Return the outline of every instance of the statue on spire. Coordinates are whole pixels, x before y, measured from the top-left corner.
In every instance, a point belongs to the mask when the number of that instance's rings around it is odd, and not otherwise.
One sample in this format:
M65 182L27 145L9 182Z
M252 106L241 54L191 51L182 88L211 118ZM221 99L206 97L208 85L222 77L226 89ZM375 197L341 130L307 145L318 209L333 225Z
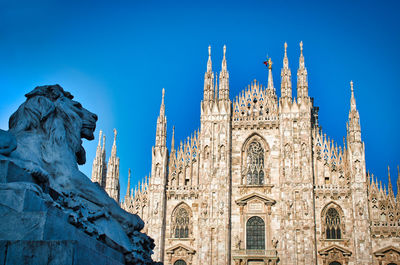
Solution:
M207 72L211 72L212 71L212 67L211 54L211 46L208 46L208 55L207 68Z
M229 99L229 74L227 69L226 54L226 45L224 45L223 48L223 56L222 65L219 77L219 100L221 100L227 102ZM217 93L217 88L215 88L215 96ZM214 85L217 86L217 85L218 84ZM217 96L216 96L216 98L217 100Z
M287 42L285 42L284 45L284 56L287 57Z
M114 138L113 145L116 145L116 143L117 131L114 127L113 131L114 133Z
M300 51L299 66L297 74L297 87L298 97L299 99L308 98L308 87L307 74L307 70L305 67L305 62L303 54L303 43L301 40L300 45Z
M285 41L284 46L284 50L283 67L281 71L281 97L283 98L290 99L291 101L292 96L292 92L291 75L291 71L289 68L289 63L287 55L287 44Z
M213 99L214 90L213 88L214 74L212 71L211 49L211 46L208 46L208 52L207 71L205 72L204 81L204 89L203 94L204 92L203 98L204 102L210 103Z

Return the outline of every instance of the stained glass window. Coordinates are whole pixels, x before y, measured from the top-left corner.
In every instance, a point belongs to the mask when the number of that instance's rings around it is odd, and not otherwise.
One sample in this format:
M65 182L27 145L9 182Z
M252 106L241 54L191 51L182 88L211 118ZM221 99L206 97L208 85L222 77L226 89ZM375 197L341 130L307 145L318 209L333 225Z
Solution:
M265 225L263 219L257 216L255 216L250 218L247 222L246 229L246 240L247 244L246 248L249 249L265 249Z
M175 238L188 238L189 234L189 214L187 210L184 208L182 207L178 209L177 210L175 217L174 232L175 230Z
M326 215L326 238L329 239L341 239L341 238L340 217L336 209L332 208L329 208Z
M186 262L183 260L178 260L173 264L176 265L186 265Z
M260 185L264 184L264 150L259 142L252 142L249 146L247 152L247 184L250 185Z

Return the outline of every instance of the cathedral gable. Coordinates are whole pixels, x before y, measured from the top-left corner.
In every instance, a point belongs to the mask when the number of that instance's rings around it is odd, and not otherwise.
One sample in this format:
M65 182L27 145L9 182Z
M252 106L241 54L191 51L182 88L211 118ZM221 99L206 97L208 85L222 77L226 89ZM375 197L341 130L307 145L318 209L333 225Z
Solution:
M263 202L266 205L273 205L277 202L276 201L264 195L256 193L252 193L252 194L247 195L235 201L239 206L243 206L247 205L248 202L255 200Z

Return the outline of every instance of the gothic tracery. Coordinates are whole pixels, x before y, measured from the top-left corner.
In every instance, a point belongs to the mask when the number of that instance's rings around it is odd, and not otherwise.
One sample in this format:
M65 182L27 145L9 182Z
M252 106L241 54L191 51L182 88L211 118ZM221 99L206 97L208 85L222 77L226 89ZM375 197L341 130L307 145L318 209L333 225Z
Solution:
M250 185L260 185L264 184L264 150L259 142L252 142L248 147L246 164L247 162L247 184Z
M172 216L171 225L172 228L171 233L172 237L177 238L189 238L190 232L191 221L190 219L191 215L189 207L185 204L180 204L175 210Z

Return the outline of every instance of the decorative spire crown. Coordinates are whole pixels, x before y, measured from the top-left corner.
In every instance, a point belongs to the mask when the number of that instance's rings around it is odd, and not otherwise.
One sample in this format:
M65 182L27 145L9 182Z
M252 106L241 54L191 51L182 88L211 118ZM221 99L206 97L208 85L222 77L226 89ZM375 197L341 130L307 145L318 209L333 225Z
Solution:
M272 69L272 65L273 63L270 57L268 60L268 66L269 70L268 77L268 89L274 89L273 80Z
M212 67L211 54L211 46L208 46L208 53L209 55L207 63L207 72L211 72L212 71Z
M286 43L285 41L284 46L285 51L284 56L287 57L287 41Z
M126 193L125 198L129 198L130 196L130 190L131 174L131 170L129 167L128 174L128 180L127 189Z
M388 165L388 192L390 197L394 198L394 196L391 180L390 172L390 168Z
M102 131L101 129L99 133L98 147L102 146L101 145Z
M397 166L398 175L397 180L397 202L400 203L400 173L399 166Z
M305 69L305 65L303 51L303 42L301 41L299 45L300 45L300 52L299 65L299 69Z
M113 128L114 136L113 144L115 147L116 143L117 131L114 127L114 130Z
M226 55L226 45L224 45L223 48L223 54L222 67L222 71L227 71Z
M301 40L300 44L300 48L299 67L297 73L297 97L300 98L307 98L308 96L308 86L307 75L307 71L305 67L305 63L303 53L303 43Z
M162 99L160 107L160 116L164 116L165 114L165 107L164 100L165 94L165 90L163 87L162 92Z
M172 136L171 143L171 151L175 150L174 146L175 144L174 133L175 135L175 126L173 126Z
M102 149L104 153L105 151L105 147L106 137L104 133L103 135L103 142Z
M227 70L226 53L226 45L224 45L223 48L223 56L222 65L219 77L219 100L226 101L230 100L229 99L229 74ZM217 84L215 84L215 99L217 99ZM217 75L216 78L217 80Z
M284 46L284 52L283 67L284 69L288 69L289 68L289 64L287 54L287 44L285 41Z
M351 111L357 110L356 109L356 102L355 98L354 93L353 81L350 81L351 93Z
M114 131L114 138L113 143L111 156L114 157L116 157L116 151L117 153L116 147L117 149L116 144L117 131L114 127L113 133Z
M291 72L289 68L289 63L287 55L287 44L285 41L284 46L284 50L283 67L281 71L281 97L291 99L292 97L292 91L291 76Z
M166 147L166 122L165 111L164 98L165 94L165 90L163 87L162 92L162 99L160 109L160 114L158 118L157 119L156 138L156 146L159 147Z

